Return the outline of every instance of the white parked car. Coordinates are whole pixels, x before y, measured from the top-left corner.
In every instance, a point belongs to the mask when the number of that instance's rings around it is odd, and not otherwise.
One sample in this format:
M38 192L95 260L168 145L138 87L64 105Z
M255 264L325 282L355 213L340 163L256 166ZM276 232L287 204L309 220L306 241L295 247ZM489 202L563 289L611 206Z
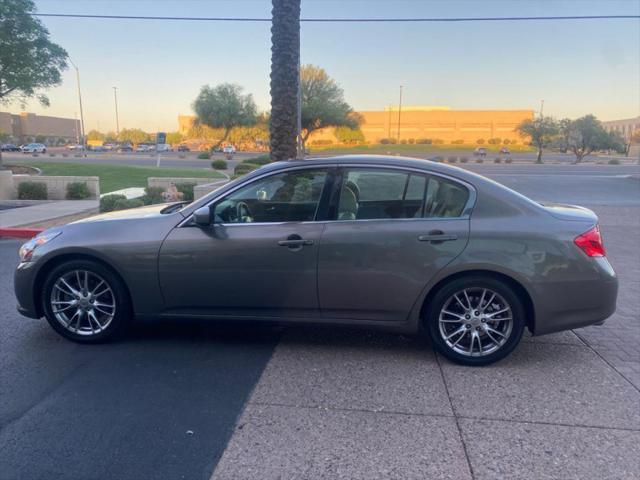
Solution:
M143 144L141 144L137 146L135 150L137 152L147 152L151 150L149 145Z
M231 154L236 153L236 148L232 145L228 145L223 148L223 153L227 154Z
M172 150L172 148L170 144L165 143L163 144L158 144L156 147L156 151L159 152L171 152Z
M46 147L44 144L38 143L31 143L22 147L22 152L25 153L46 153Z

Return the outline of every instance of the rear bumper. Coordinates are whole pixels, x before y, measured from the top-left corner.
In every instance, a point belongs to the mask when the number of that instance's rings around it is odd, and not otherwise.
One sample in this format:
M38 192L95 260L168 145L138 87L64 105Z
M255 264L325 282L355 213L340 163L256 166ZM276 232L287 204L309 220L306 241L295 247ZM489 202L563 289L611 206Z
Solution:
M537 290L536 317L533 335L540 335L597 324L601 324L615 312L618 292L618 280L611 266L605 258L596 258L595 262L599 271L599 277L572 281L539 284Z

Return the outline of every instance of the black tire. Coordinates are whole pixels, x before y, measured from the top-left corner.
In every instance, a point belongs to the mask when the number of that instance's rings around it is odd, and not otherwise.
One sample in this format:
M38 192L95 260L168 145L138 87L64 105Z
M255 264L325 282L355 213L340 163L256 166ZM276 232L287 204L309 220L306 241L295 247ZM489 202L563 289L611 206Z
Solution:
M511 353L519 343L523 334L526 323L526 314L522 302L514 291L507 283L488 276L470 276L458 278L447 283L439 289L431 301L427 309L425 321L430 340L436 351L448 359L456 363L469 366L482 366L491 364L502 359ZM446 343L440 332L439 315L445 304L455 293L465 289L489 289L499 294L510 306L512 319L511 329L506 340L496 351L480 356L470 356L459 353Z
M97 262L89 260L73 260L58 265L49 272L44 282L41 294L42 309L48 322L57 333L69 340L80 343L89 344L102 343L115 340L123 334L132 316L132 310L127 290L120 278L110 269ZM69 330L58 320L54 314L50 300L55 283L60 277L75 270L87 271L100 277L111 289L115 303L115 312L109 324L102 331L89 335L82 335Z

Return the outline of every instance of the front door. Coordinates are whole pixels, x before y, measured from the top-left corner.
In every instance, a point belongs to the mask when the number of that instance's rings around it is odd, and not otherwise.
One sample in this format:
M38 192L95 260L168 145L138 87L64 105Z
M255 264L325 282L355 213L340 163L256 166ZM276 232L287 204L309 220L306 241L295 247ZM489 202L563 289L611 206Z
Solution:
M208 227L187 225L174 229L164 242L160 253L159 270L162 292L168 312L229 316L263 317L267 316L312 317L319 315L317 292L317 260L319 244L324 225L315 221L329 171L319 168L306 168L287 171L261 178L228 194L211 205L214 222Z
M341 185L334 222L328 222L323 234L319 253L318 284L321 310L324 317L363 320L404 321L422 291L433 276L464 250L469 236L469 219L465 212L470 192L465 186L441 177L401 170L355 167L342 169Z

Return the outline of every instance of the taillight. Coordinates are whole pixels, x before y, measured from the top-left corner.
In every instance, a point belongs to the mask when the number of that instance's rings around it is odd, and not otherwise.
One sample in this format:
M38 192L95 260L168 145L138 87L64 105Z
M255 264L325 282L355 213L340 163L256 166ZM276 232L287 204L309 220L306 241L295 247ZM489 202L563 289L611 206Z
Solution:
M598 224L592 228L574 239L574 243L584 251L587 256L592 257L604 257L606 254L599 227Z

